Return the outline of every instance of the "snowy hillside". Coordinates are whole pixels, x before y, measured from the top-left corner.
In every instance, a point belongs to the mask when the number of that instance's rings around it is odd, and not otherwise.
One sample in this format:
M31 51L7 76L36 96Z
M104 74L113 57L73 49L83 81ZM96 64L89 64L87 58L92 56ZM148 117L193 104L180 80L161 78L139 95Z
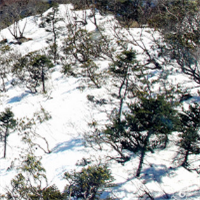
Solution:
M91 81L88 87L87 77L75 76L73 77L63 73L63 64L61 60L50 69L46 83L46 93L43 93L40 85L37 93L31 93L24 85L12 85L13 77L9 73L6 82L6 92L0 93L1 111L10 108L13 112L15 117L19 120L26 117L32 118L41 114L38 113L48 114L50 118L42 123L37 122L33 129L36 134L31 136L35 144L40 144L34 146L34 155L41 157L42 165L45 168L49 186L55 184L62 192L67 182L63 179L64 173L73 170L81 170L80 162L84 159L90 160L91 164L107 163L115 179L116 186L103 193L102 200L109 194L112 198L125 200L144 199L148 199L147 196L143 198L145 192L149 192L153 198L158 200L165 199L199 199L200 193L200 176L195 172L190 172L182 167L176 168L176 164L172 162L178 150L173 144L177 136L174 134L170 135L170 142L166 149L162 150L155 150L155 153L148 152L145 159L141 175L138 179L135 176L139 158L135 155L127 162L122 165L114 160L110 160L108 157L117 153L107 146L101 151L93 149L84 141L84 135L93 129L88 125L96 120L99 124L104 124L109 123L109 113L119 101L109 96L110 91L115 91L110 78L99 80L103 82L101 88L95 87ZM41 50L45 51L48 46L47 39L52 38L52 33L39 26L42 20L40 16L31 16L21 21L19 26L23 27L27 22L24 33L25 38L30 38L32 39L21 44L14 44L15 41L8 29L2 30L0 34L0 40L6 39L12 51L25 55L30 52ZM0 161L0 190L3 194L10 185L10 181L17 173L17 168L20 164L20 160L28 153L29 147L21 141L22 137L17 129L8 136L7 154L5 160L3 157L3 141L0 147L2 153ZM179 83L182 87L192 88L192 95L197 96L198 85L177 70L171 71L170 70L169 80L172 84ZM69 21L69 16L74 16L71 10L72 5L59 5L59 15L66 20L59 22L59 25L62 29L58 39L59 47L61 47L67 34L67 30L66 25ZM137 41L142 47L141 36L147 48L150 48L153 39L150 28L143 30L136 28L131 30ZM83 19L82 15L86 15L87 23L84 28L96 36L93 37L100 37L94 23L93 18L90 17L90 9L85 12L81 11L76 11L77 16ZM116 23L112 16L102 16L97 13L98 24L103 24L110 38L114 37L112 26ZM111 60L107 57L102 58L94 61L100 66L100 72L105 73ZM143 49L137 46L132 47L137 51L137 59L141 62L145 62L146 57L143 53ZM149 79L159 76L159 72L156 68L149 76ZM117 46L117 42L115 39L113 46L117 53L121 49ZM185 102L185 106L196 99L194 98ZM92 95L97 103L88 100ZM100 102L106 100L106 102L98 104L97 100ZM159 38L159 33L153 36ZM43 14L45 17L50 10ZM123 110L127 109L125 104ZM65 63L69 63L66 58ZM43 152L49 150L50 153Z

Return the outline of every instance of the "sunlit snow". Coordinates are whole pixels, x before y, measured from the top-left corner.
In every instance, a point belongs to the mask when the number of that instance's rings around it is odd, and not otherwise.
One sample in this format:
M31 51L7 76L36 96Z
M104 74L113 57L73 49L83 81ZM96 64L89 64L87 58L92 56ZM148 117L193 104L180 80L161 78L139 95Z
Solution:
M62 65L56 65L51 71L51 75L48 81L47 90L46 94L39 93L32 94L24 88L20 86L12 86L8 81L7 86L8 92L0 94L1 111L8 107L12 109L16 118L32 117L34 113L38 112L43 108L50 114L52 118L45 122L37 125L36 129L38 134L47 139L51 153L46 154L38 148L34 153L38 156L42 156L42 162L47 174L49 185L56 184L61 191L67 182L63 179L64 172L76 169L80 171L81 167L76 164L81 161L83 157L90 159L95 162L105 162L104 156L115 153L111 151L97 151L84 145L83 134L89 131L88 124L94 119L106 121L107 117L106 113L103 113L88 101L87 95L92 95L103 98L106 94L106 88L96 89L87 87L82 89L80 86L84 85L82 79L78 78L69 77L61 72ZM200 182L199 175L193 172L190 172L181 167L175 169L171 159L175 156L177 149L171 145L166 149L153 154L148 153L146 157L141 176L139 179L134 177L137 167L138 161L138 157L134 157L128 162L122 165L114 161L109 162L109 166L115 179L116 186L108 191L112 196L118 199L129 200L137 199L138 193L144 191L149 191L157 199L164 199L168 197L171 199L199 199L200 194L199 190L200 186ZM17 172L15 168L8 170L11 162L19 158L19 154L26 154L16 130L8 138L7 159L0 158L0 189L3 193L10 182ZM46 39L52 36L42 28L38 28L40 17L29 17L26 19L28 21L24 36L33 39L20 45L11 44L11 47L24 55L29 52L43 49L48 46ZM191 87L197 86L186 77L178 73L171 75L171 81L183 83L188 80ZM1 39L7 38L9 42L15 41L7 29L6 29L0 32ZM70 10L71 5L60 5L60 13L64 18L66 10ZM98 14L99 23L106 23L106 19L111 23L112 16L103 17ZM88 20L87 29L91 31L95 30L93 23ZM150 42L148 31L146 31L144 39L146 43ZM37 142L46 148L43 139L37 139ZM109 60L99 61L104 66L108 66ZM3 143L0 147L3 157ZM106 109L107 104L105 107L101 107L102 110ZM135 29L135 33L141 30ZM145 56L139 55L141 59ZM64 33L60 39L65 35Z

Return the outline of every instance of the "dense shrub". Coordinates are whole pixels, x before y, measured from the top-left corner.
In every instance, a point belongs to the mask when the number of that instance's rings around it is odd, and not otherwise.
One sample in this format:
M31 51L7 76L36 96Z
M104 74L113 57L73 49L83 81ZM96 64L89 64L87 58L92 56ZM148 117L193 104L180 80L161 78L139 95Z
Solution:
M79 199L85 199L92 200L99 199L99 197L105 190L107 188L111 186L111 184L110 184L113 180L113 178L109 169L105 166L90 166L82 169L80 173L75 171L71 173L66 172L64 177L68 182L68 183L65 188L64 194L69 198L74 197L72 198Z

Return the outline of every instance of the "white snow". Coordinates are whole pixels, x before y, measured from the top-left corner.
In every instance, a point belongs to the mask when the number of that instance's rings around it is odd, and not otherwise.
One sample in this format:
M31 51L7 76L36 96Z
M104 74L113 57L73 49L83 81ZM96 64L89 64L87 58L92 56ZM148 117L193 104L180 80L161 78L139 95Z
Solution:
M83 136L85 132L89 131L88 124L94 119L106 121L107 117L106 113L101 113L99 109L92 105L87 98L87 94L102 98L106 95L106 88L98 89L90 88L80 89L80 86L84 85L81 78L75 78L66 76L61 73L61 65L56 65L52 70L47 87L47 94L40 93L34 94L29 93L25 88L17 86L13 87L9 85L7 93L0 93L1 111L8 107L11 108L15 115L19 119L25 117L33 117L34 113L38 112L43 108L51 115L51 119L43 123L39 124L35 128L37 133L46 138L52 153L46 154L40 149L35 150L35 154L42 157L42 163L45 169L48 178L49 184L56 184L61 191L67 182L63 179L64 172L76 169L80 170L81 167L76 164L83 158L89 158L95 162L100 159L107 162L103 155L116 154L111 151L104 151L100 152L85 146ZM115 179L117 186L107 191L112 195L118 199L129 200L137 199L139 195L142 195L142 191L149 191L153 195L155 199L165 199L167 193L171 199L199 199L200 179L199 175L194 172L190 172L181 167L175 168L172 159L175 155L177 149L170 145L167 149L160 151L156 151L154 154L148 153L146 157L141 176L140 178L135 178L134 175L136 171L138 162L138 157L134 156L130 161L122 165L114 161L109 162L109 166ZM16 161L20 154L25 156L26 152L24 144L20 141L20 137L15 130L8 138L7 159L0 158L0 191L4 192L6 187L17 172L16 169L7 170L12 161ZM13 49L24 54L33 51L43 49L49 45L44 41L51 35L41 28L38 28L39 18L33 17L27 17L27 25L24 36L33 39L20 45L10 45ZM188 80L192 88L197 85L181 74L172 74L170 79L181 84ZM3 29L0 34L2 39L7 38L9 42L14 40L7 29ZM64 16L66 9L69 13L71 5L60 5L60 13ZM99 15L100 23L105 23L108 19L113 21L113 16L103 17ZM147 44L152 40L146 37L152 37L146 30L144 39ZM95 27L91 22L86 26L87 30L94 31ZM39 138L35 140L45 148L46 147L43 139ZM108 65L109 61L98 61L104 67ZM3 143L0 147L3 157ZM141 32L137 28L135 32ZM141 54L138 58L144 58ZM103 110L107 107L100 108Z

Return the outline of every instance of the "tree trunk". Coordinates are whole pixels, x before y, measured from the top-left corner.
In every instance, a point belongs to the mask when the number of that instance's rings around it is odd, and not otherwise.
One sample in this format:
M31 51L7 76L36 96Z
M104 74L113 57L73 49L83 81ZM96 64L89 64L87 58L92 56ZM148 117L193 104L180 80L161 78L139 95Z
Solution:
M186 167L187 165L188 158L189 154L189 150L187 150L185 154L184 159L181 165L181 166Z
M6 129L4 137L4 159L6 157L6 153L7 141L8 131L8 127L6 127Z
M147 133L147 135L144 141L144 145L141 151L141 153L139 165L136 173L136 177L139 177L142 169L142 164L143 166L144 159L147 149L147 148L151 134L154 132L150 131Z
M163 136L166 138L164 138L164 142L163 149L165 149L166 148L169 141L168 135Z
M136 173L136 177L139 177L141 172L143 163L144 161L145 153L145 149L143 149L141 153L139 165Z
M129 84L127 76L128 76L128 69L126 69L126 74L123 81L122 81L121 85L119 89L119 94L120 102L119 109L118 118L119 122L121 122L121 118L123 106L124 100L126 97L128 85ZM124 87L125 85L125 90L123 94L122 96L122 90Z
M41 77L42 81L43 93L45 93L46 92L45 87L45 80L44 67L42 65L42 72Z

